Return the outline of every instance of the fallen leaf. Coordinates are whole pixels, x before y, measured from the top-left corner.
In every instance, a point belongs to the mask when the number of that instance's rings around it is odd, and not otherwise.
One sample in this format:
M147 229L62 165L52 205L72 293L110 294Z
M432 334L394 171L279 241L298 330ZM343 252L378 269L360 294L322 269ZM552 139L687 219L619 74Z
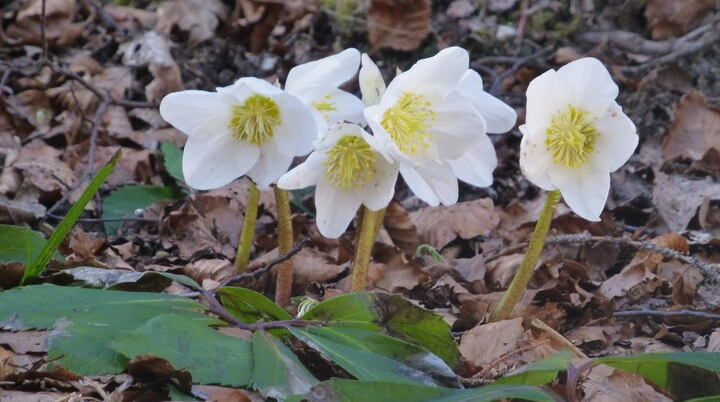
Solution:
M13 352L4 348L0 346L0 381L4 381L8 375L13 374L17 371L16 370L13 358L14 354Z
M514 7L519 0L490 0L488 4L488 10L492 12L497 13L503 12L509 10Z
M485 367L489 365L496 359L507 353L514 351L518 348L518 342L522 339L524 330L522 324L523 319L519 317L509 320L505 320L478 326L469 330L463 335L459 345L459 349L463 358L468 361L473 362L476 366Z
M280 20L285 4L280 2L271 2L252 0L236 0L236 6L230 18L234 27L242 29L243 28L250 29L250 49L252 53L256 54L260 53L267 43L269 36Z
M468 0L455 0L447 7L446 14L451 17L461 19L466 18L473 14L477 10L477 6L472 3Z
M680 156L686 156L699 161L710 148L720 150L720 138L717 134L720 130L720 108L708 105L702 92L694 90L681 98L674 110L674 120L664 138L662 144L662 154L665 159L670 159Z
M486 236L499 224L499 215L494 209L492 200L487 198L466 202L461 202L451 206L429 207L421 209L410 214L413 221L426 242L438 249L442 249L457 237L464 239L469 239L479 236Z
M673 37L679 37L696 28L702 23L705 18L715 10L716 4L715 0L696 0L679 2L675 0L650 0L645 9L645 17L653 39L659 40L666 39Z
M410 51L416 49L426 37L430 29L431 15L431 0L371 0L368 12L368 35L372 52L382 48L389 48L402 51Z
M638 402L668 402L673 401L646 383L644 379L639 375L614 369L601 365L592 369L585 380L582 384L585 391L585 396L582 401L591 402L625 402L629 401Z
M384 217L383 226L387 231L394 245L409 254L413 255L422 242L419 233L408 212L400 203L393 201L387 207Z
M70 0L30 0L24 1L15 21L8 26L7 31L8 37L20 40L26 44L40 45L42 37L41 31L42 17L42 7L45 6L45 25L44 29L47 42L51 46L64 46L75 42L82 34L86 26L94 21L94 13L81 23L73 23L81 7L80 3Z
M174 33L181 33L185 35L189 44L196 44L215 36L215 31L220 23L227 18L228 12L221 0L174 0L165 2L158 7L157 14L158 21L155 30L169 38Z
M184 392L189 393L192 387L192 380L191 375L188 371L175 369L169 361L155 356L147 355L142 355L134 358L127 365L127 370L128 374L137 379L144 382L148 382L160 380L164 382L170 382Z
M123 64L132 68L147 67L154 78L145 88L146 99L151 102L158 102L169 93L183 90L184 87L179 68L172 56L167 43L164 38L153 31L149 31L122 45L118 51L122 56Z
M677 232L687 229L688 225L706 199L713 200L720 200L720 184L714 182L708 178L704 180L691 180L679 175L669 175L659 171L655 177L653 189L653 203L670 230Z

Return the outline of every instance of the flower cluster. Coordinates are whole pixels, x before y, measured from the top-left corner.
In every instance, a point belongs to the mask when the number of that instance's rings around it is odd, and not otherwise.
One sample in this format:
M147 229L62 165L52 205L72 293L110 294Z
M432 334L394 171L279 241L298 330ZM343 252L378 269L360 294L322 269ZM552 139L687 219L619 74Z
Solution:
M458 200L458 180L477 186L490 186L498 159L488 133L505 133L516 124L515 110L484 91L481 76L469 68L469 53L458 47L450 47L398 74L387 86L373 60L354 49L292 68L283 89L256 78L241 78L234 84L214 92L185 91L168 95L159 107L162 117L189 136L182 162L187 184L198 189L218 188L245 174L262 189L274 183L286 190L316 185L317 224L322 234L333 238L341 235L361 205L374 212L385 207L392 198L398 174L419 198L431 205L452 204ZM630 156L638 143L634 127L615 101L618 90L606 69L595 59L582 59L540 76L529 85L526 123L519 128L523 134L520 165L528 179L545 190L560 190L569 206L584 218L597 221L609 189L609 173L619 168ZM359 73L362 100L338 88ZM287 172L295 156L309 155L305 162Z

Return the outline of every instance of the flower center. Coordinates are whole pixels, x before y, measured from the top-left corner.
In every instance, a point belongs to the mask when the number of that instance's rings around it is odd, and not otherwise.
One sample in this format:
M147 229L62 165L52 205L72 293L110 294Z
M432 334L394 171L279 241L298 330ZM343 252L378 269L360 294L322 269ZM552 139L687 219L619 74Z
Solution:
M321 101L312 102L312 105L328 122L330 118L329 112L334 112L338 110L334 102L331 101L332 97L332 94L326 94Z
M376 154L362 137L349 135L340 139L327 153L327 158L324 163L326 177L327 177L331 184L342 189L357 188L373 178L375 173L373 168L376 160Z
M234 130L233 137L239 140L244 140L254 144L259 145L273 137L273 129L277 126L281 124L280 115L280 111L277 105L271 98L257 94L254 94L246 99L242 105L234 106L231 113L232 115L229 125L230 129Z
M574 168L583 165L587 163L593 150L595 140L599 134L593 123L595 122L588 116L588 112L584 110L579 110L571 106L563 112L558 112L552 117L550 125L547 129L547 138L545 142L553 157L554 162L569 168Z
M402 153L409 154L421 153L430 145L431 135L429 131L431 124L435 119L435 112L430 108L431 102L424 100L422 95L406 92L400 98L396 104L385 112L382 119L381 124Z

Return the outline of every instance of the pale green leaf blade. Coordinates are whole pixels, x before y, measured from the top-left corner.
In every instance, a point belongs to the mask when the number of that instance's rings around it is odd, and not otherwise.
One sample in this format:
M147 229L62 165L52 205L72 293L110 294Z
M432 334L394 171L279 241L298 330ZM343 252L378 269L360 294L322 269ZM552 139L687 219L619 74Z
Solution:
M172 142L168 141L163 141L160 146L161 151L163 155L165 169L170 175L180 183L185 183L182 168L182 150Z
M259 293L246 288L236 287L221 287L217 292L220 296L223 305L229 312L242 321L249 324L255 323L259 320L270 321L275 321L288 320L294 317L265 296Z
M136 329L120 333L111 344L112 348L129 359L146 354L154 355L167 360L175 367L187 370L191 373L194 382L205 384L216 384L241 387L251 385L251 377L254 365L251 344L248 340L227 335L208 327L209 324L219 324L217 320L207 317L191 319L183 315L167 314L152 318L145 324Z
M265 398L271 397L280 400L285 399L289 394L309 392L312 386L316 385L318 381L305 367L292 352L279 339L264 331L260 330L253 333L252 344L254 361L257 362L252 377L253 387L259 390Z
M134 212L138 209L144 209L156 202L164 200L175 200L183 197L185 195L176 188L168 187L145 185L127 185L118 188L103 199L103 219L114 220L134 216ZM121 225L121 221L109 221L104 223L106 234L111 235L116 235Z
M40 253L45 246L47 242L41 233L35 231L28 227L8 225L0 225L0 263L20 262L27 265L28 261L33 261ZM57 259L62 257L56 252L53 257Z
M0 293L0 328L15 331L34 329L55 329L50 338L50 357L62 356L57 363L79 374L112 374L122 371L125 367L126 359L108 347L108 343L122 331L137 328L156 316L164 314L177 314L191 319L206 318L200 312L206 309L203 305L186 298L155 293L109 291L69 287L63 287L46 284L13 289Z
M331 327L290 328L291 333L308 345L338 364L358 379L365 380L399 382L429 385L444 384L457 385L457 380L451 369L441 359L419 346L379 333L356 328Z
M460 354L450 328L440 315L417 306L411 303L400 295L390 294L382 292L358 292L347 294L332 298L321 303L309 310L301 319L308 320L317 320L329 323L337 323L343 326L361 328L369 330L380 330L387 334L407 341L416 343L426 348L441 358L452 368L457 368L461 367Z
M25 284L30 280L37 278L43 271L53 256L57 251L60 245L84 210L86 206L102 185L122 156L122 152L119 148L109 162L104 165L97 173L88 186L82 193L77 201L71 208L50 237L45 246L37 257L32 262L28 262L28 265L24 273L21 283Z
M516 370L511 371L504 376L493 383L497 385L504 384L527 385L542 385L552 382L557 376L559 372L566 370L571 362L571 357L568 350L562 350L562 351L539 361L522 366Z

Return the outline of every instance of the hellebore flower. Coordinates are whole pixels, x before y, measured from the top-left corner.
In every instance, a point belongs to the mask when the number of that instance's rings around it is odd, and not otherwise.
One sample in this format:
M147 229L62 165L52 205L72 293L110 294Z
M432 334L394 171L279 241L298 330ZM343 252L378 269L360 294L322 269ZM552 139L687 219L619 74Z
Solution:
M635 126L622 110L615 100L618 94L618 87L613 81L607 69L596 58L584 58L572 62L557 70L550 70L533 80L527 90L527 110L526 123L520 127L523 137L521 144L520 166L524 174L532 183L548 191L559 190L569 207L580 216L591 221L598 221L608 196L610 184L610 173L620 168L632 155L638 143L638 137Z
M266 188L286 172L295 156L305 155L312 150L312 141L317 138L317 128L311 110L297 98L263 80L252 77L244 77L228 87L218 88L216 92L189 90L172 93L163 98L160 107L160 114L165 120L189 136L183 155L183 173L187 184L196 189L211 189L221 187L246 174L261 188Z
M364 106L361 100L349 93L338 88L339 86L353 78L359 69L361 57L358 49L350 48L335 55L296 66L290 70L284 88L286 92L295 96L306 104L312 106L318 129L318 136L322 135L328 127L338 122L347 121L355 123L363 123L364 119L362 114Z
M381 144L387 149L391 157L401 163L400 172L410 188L419 198L431 205L456 203L458 196L457 176L448 161L459 158L481 140L486 131L485 120L459 91L459 85L468 70L469 57L466 51L457 46L441 50L436 56L419 61L407 71L400 74L391 82L377 105L366 107L364 113L369 125Z
M303 188L316 185L315 200L317 215L317 226L323 236L333 238L339 237L345 230L361 205L372 211L377 211L387 206L393 197L395 184L398 173L398 166L381 149L375 138L355 124L341 123L330 128L323 137L315 141L315 151L310 154L306 161L282 176L278 182L278 187L289 190Z
M386 85L378 67L369 57L367 54L362 54L361 62L361 66L359 74L359 83L361 91L363 103L367 106L377 105L382 97L386 89Z

